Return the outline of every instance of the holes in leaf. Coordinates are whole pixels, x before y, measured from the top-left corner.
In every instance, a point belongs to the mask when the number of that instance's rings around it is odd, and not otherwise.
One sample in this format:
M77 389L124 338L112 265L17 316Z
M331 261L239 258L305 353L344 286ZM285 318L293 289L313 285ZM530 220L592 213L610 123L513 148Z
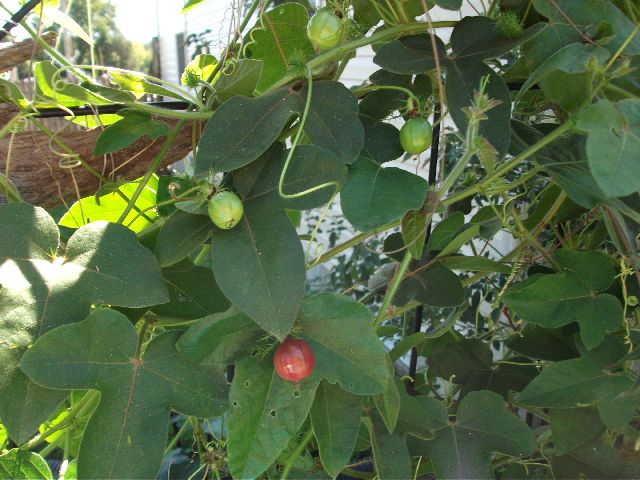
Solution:
M277 415L275 410L271 410L270 413L271 416L275 418Z
M293 392L295 397L300 397L300 392L297 390L296 390Z
M245 382L245 387L249 387L250 385L250 381L248 380L246 381Z
M238 407L238 403L235 401L232 402L232 403L234 407Z

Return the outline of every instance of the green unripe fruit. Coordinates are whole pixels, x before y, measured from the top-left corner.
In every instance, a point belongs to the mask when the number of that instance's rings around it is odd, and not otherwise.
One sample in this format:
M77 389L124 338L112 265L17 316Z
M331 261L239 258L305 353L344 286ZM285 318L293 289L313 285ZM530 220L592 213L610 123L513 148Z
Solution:
M321 10L314 14L307 26L307 34L309 39L315 48L320 51L330 49L338 45L342 39L343 33L343 24L340 18L330 12L325 10Z
M236 226L242 218L244 210L242 202L238 196L234 193L229 191L224 191L217 194L210 199L208 206L208 213L213 223L220 229L230 229Z
M417 155L425 151L432 144L432 126L426 119L417 117L409 120L404 124L400 131L400 141L403 148L409 154Z

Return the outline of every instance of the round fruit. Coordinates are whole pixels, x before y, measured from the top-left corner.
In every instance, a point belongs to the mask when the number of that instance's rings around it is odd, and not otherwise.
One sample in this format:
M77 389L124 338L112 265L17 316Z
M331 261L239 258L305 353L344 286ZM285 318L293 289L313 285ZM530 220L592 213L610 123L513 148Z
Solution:
M417 155L425 151L432 144L432 129L431 125L426 119L417 117L409 120L404 124L400 131L400 141L404 150L410 154Z
M307 26L307 31L308 37L313 45L318 50L328 50L338 45L342 39L343 33L343 23L337 16L330 12L325 10L320 10L310 20Z
M228 191L222 191L213 196L210 200L208 206L208 213L212 221L218 228L225 229L230 229L236 226L242 218L244 209L241 201L235 193Z
M298 382L308 377L313 372L315 360L313 352L309 346L304 340L296 339L286 339L279 347L275 353L273 361L276 372L282 379L289 381Z

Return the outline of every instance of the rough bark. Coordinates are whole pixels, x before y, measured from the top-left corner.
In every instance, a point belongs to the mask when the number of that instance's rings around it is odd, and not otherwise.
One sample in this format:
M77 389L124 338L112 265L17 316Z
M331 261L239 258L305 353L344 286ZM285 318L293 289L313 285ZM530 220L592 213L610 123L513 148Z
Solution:
M11 44L0 44L0 73L5 72L31 59L33 55L39 53L42 49L39 43L35 42L32 38L24 41ZM47 32L40 37L48 44L52 46L55 44L57 36L56 32Z
M65 164L78 164L77 159L66 157L60 154L62 149L41 132L25 132L7 136L0 141L0 174L7 172L7 159L9 159L8 177L16 187L26 202L45 207L53 207L64 202L72 202L77 199L76 186L80 196L86 196L94 193L101 187L101 182L83 167L78 165L73 168L65 168ZM130 180L142 176L163 145L165 139L161 138L156 141L142 139L125 149L112 155L93 157L92 152L96 141L101 132L100 128L87 131L58 133L57 138L73 150L82 159L100 172L111 181L120 180ZM200 123L188 123L178 135L161 163L161 168L182 159L192 150L194 132L196 141L199 137ZM172 129L175 125L176 121L167 121Z

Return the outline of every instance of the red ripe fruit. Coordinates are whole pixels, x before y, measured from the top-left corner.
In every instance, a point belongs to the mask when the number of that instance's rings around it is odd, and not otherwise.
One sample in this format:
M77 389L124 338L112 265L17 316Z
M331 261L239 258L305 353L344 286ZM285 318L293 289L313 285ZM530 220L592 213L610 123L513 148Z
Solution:
M296 339L286 339L279 347L275 353L273 361L276 372L282 379L289 381L298 382L308 377L313 372L315 360L313 352L309 346L304 340Z

